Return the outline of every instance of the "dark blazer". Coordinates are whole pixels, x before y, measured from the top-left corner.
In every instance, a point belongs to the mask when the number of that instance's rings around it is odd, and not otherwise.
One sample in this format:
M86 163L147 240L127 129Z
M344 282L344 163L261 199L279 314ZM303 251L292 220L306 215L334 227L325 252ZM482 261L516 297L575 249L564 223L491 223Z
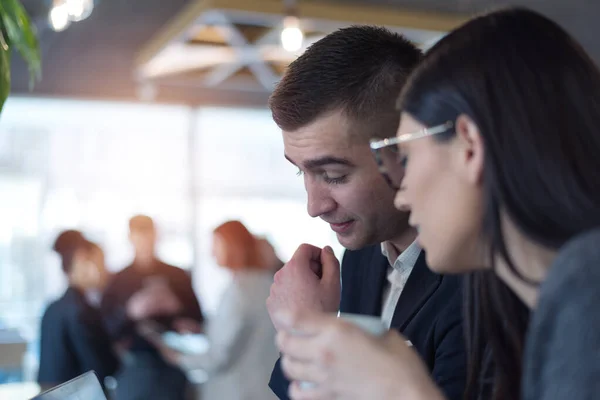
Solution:
M201 323L205 320L199 303L193 289L191 278L187 272L180 268L155 260L154 265L148 268L139 268L135 263L125 268L113 277L105 291L101 305L101 309L108 332L113 340L128 339L132 340L130 351L149 351L155 348L137 334L135 324L127 317L126 308L128 300L138 291L143 288L146 279L152 277L160 277L165 279L173 292L179 299L183 306L183 312L176 317L186 317ZM167 329L171 329L171 324L175 317L162 317L154 320Z
M65 382L91 370L95 371L101 381L107 376L113 375L118 367L118 359L112 350L108 335L103 327L101 316L98 310L88 304L84 295L74 288L69 288L61 298L50 305L45 312L41 324L41 349L38 382L44 387L50 387Z
M400 331L413 345L430 369L433 378L445 394L448 400L462 400L467 373L466 368L467 361L462 323L462 278L455 276L443 276L435 274L428 269L425 260L425 254L422 253L416 263L398 302L392 321L391 327ZM341 312L380 316L382 311L383 299L383 291L387 282L388 260L382 255L380 244L355 251L346 251L342 263L342 291L340 307ZM288 399L287 393L289 382L284 376L278 361L275 366L269 385L275 394L281 399Z
M183 317L203 323L204 319L199 302L194 292L190 275L182 269L156 260L149 268L141 268L134 263L115 275L105 291L101 308L109 334L113 340L126 343L127 356L124 357L124 364L117 377L119 383L115 392L115 400L184 400L187 382L185 374L177 367L171 365L164 361L157 349L137 332L135 323L128 318L126 311L127 302L138 291L144 287L146 279L157 277L164 279L184 307L178 316L151 318L165 329L174 329L173 322L176 318Z

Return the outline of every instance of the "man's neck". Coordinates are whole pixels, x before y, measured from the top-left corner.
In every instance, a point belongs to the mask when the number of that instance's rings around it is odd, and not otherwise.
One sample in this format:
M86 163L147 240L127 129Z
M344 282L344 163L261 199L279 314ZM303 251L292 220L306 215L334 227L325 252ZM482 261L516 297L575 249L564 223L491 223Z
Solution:
M411 227L407 227L403 232L394 238L387 241L396 249L399 255L414 242L417 236L417 230Z

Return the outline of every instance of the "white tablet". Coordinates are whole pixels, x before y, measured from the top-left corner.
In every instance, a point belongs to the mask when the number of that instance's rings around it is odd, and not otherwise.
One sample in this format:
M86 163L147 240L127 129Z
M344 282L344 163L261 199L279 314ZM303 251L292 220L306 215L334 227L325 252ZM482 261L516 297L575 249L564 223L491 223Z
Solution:
M162 342L168 347L179 352L190 355L195 355L205 353L209 350L209 343L205 334L180 334L176 332L170 331L162 334Z
M92 370L71 380L47 391L31 399L32 400L108 400L96 375Z

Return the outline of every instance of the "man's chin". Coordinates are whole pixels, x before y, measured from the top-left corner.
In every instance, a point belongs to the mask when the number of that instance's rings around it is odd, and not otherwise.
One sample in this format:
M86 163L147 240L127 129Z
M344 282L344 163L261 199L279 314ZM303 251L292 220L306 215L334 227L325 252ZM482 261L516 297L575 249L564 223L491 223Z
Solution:
M370 243L367 243L363 240L355 235L344 235L338 233L336 235L339 242L345 249L350 250L358 250L367 246Z

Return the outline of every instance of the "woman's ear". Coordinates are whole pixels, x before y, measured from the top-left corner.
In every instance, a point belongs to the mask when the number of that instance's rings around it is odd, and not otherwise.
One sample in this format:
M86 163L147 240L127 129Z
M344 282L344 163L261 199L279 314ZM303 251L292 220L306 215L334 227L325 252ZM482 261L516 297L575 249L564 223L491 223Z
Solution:
M477 185L481 184L483 178L484 160L485 156L483 138L482 138L478 127L472 119L468 115L461 114L456 120L455 125L457 154L456 161L457 166L461 174L462 178L472 184Z

